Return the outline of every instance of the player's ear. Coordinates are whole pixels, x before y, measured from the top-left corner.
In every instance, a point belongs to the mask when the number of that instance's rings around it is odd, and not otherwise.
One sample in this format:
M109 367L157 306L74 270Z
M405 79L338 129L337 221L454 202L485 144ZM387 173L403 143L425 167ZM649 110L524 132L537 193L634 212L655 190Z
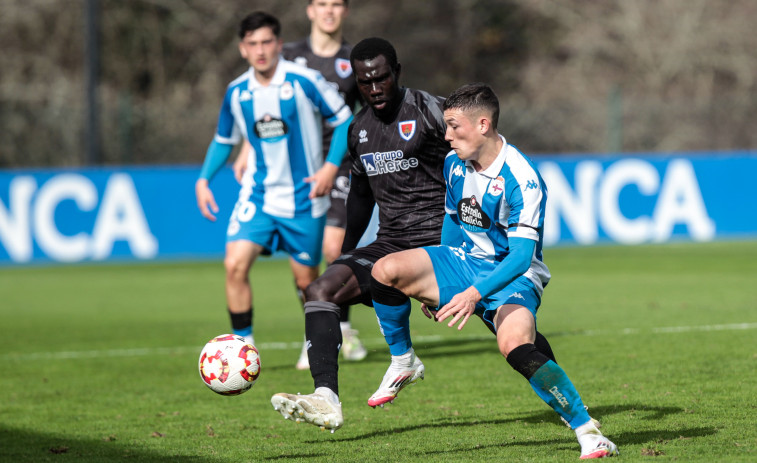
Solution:
M398 62L396 65L394 72L395 82L398 83L399 81L400 76L401 72L401 63Z
M479 116L478 121L478 126L479 130L482 135L486 134L489 130L491 126L491 121L487 118L483 116Z
M239 50L240 54L243 59L247 59L247 52L242 41L240 41L239 44Z
M314 7L312 3L313 2L309 2L306 9L306 13L308 18L311 22L315 20L315 14Z

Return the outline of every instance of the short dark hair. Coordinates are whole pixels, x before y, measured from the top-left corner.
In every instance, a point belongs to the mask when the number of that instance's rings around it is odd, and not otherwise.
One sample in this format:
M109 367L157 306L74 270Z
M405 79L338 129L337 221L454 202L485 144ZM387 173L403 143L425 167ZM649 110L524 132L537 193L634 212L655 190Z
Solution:
M343 0L344 5L345 7L349 7L349 0ZM308 0L308 4L312 4L314 0Z
M261 11L257 11L248 15L240 22L238 34L240 39L244 39L248 32L253 32L263 27L270 27L276 37L280 37L281 29L281 25L278 19L274 16L268 13Z
M476 109L482 109L490 113L492 118L492 123L496 129L500 111L498 98L490 86L483 83L472 83L464 85L452 92L443 103L443 110L454 109L458 109L466 111Z
M381 38L374 37L364 39L354 46L350 54L350 62L354 69L355 61L363 61L373 59L381 55L383 55L392 69L396 69L398 63L396 51L390 42Z

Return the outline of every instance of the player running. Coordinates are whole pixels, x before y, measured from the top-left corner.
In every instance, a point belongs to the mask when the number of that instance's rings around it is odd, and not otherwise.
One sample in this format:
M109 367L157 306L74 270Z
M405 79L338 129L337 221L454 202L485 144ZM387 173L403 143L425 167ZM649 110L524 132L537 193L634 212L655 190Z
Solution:
M429 246L388 255L374 264L372 290L374 307L392 356L391 364L379 388L367 402L373 406L393 400L401 388L398 378L410 381L423 374L424 366L413 350L409 328L410 296L431 307L440 307L434 318L440 322L448 320L448 326L462 329L471 315L478 314L495 331L499 349L511 367L524 376L538 395L564 419L575 432L581 447L581 458L586 459L617 455L617 447L600 432L586 410L578 393L563 369L536 348L536 312L540 305L542 293L551 276L542 258L543 231L547 191L541 176L531 161L499 135L496 128L500 105L492 89L484 84L472 84L459 88L444 102L444 119L447 125L446 136L454 151L446 159L444 169L447 189L445 205L446 219L455 223L462 234L456 245Z

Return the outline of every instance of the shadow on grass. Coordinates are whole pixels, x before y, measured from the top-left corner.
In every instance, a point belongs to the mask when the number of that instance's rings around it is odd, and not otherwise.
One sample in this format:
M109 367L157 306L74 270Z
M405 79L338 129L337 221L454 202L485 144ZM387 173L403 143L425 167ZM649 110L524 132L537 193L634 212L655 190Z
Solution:
M332 439L336 442L369 441L382 438L395 439L403 433L419 431L431 431L436 436L440 430L448 429L453 432L475 433L478 426L504 425L522 423L536 424L553 423L560 428L564 426L555 416L554 412L549 409L540 412L500 419L486 420L463 420L451 418L445 418L428 423L410 426L390 428L348 437ZM523 439L504 432L502 442L428 451L419 451L414 454L419 458L425 456L464 453L466 460L475 460L475 452L495 448L552 446L560 450L579 450L572 432L566 429L560 437L548 439ZM622 451L624 446L637 445L664 440L706 437L717 433L717 429L710 427L680 427L674 429L615 432L610 436ZM677 407L652 407L640 404L617 406L599 406L591 408L592 413L598 417L604 417L615 414L634 413L642 414L646 420L655 421L666 416L683 413L684 409ZM281 455L280 459L297 458L317 458L323 455L311 453ZM322 443L321 439L302 442L308 444Z
M693 438L709 436L718 432L715 428L706 427L702 428L681 428L673 430L649 431L622 433L610 436L613 442L617 444L622 456L624 446L640 444L664 440L672 440L680 438ZM552 446L561 450L574 450L578 453L579 447L571 432L563 438L534 440L517 440L514 436L504 442L492 444L463 447L452 449L416 452L418 456L439 454L462 453L469 455L475 455L475 451L494 448L515 447L531 447Z
M385 436L395 436L402 433L428 429L435 430L447 428L459 429L463 427L525 423L534 424L553 423L557 426L564 426L552 410L545 410L539 412L507 418L488 420L471 420L467 421L451 418L447 418L424 424L395 428L390 428L354 436L333 439L337 442L357 441ZM613 433L613 440L617 445L630 444L639 444L664 439L686 438L707 436L717 432L715 428L683 428L655 431ZM600 419L612 415L632 412L642 414L645 420L655 421L669 415L683 413L684 409L677 407L652 407L641 404L629 404L614 406L598 406L590 408L592 415ZM530 442L522 442L517 445L532 445L550 443L565 442L564 438L534 443ZM567 441L573 442L573 436L571 432L567 435ZM309 443L314 443L319 441L305 441ZM512 445L517 443L506 443Z
M208 458L204 457L161 454L142 449L134 450L133 445L125 441L84 439L52 434L39 433L0 426L0 461L6 462L34 462L51 461L102 462L131 461L165 463L173 462L186 463L194 463L207 462Z

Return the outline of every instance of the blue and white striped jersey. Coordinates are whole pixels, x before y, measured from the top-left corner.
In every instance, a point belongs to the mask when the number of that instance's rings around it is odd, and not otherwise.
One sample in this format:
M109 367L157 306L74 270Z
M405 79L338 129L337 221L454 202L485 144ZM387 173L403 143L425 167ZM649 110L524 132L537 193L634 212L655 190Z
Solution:
M445 210L462 229L463 241L462 248L467 254L494 262L501 262L508 254L508 237L520 237L536 241L536 246L529 270L525 274L541 291L551 278L548 269L542 261L543 228L547 193L546 186L531 160L511 145L500 135L504 145L493 164L478 173L469 162L462 162L453 150L446 156L444 170L447 187Z
M280 58L271 83L264 87L257 81L252 68L229 84L220 113L215 139L218 143L236 145L242 136L249 140L252 147L240 191L240 200L248 200L268 214L279 217L291 218L296 214L309 213L314 217L321 217L329 207L329 196L308 199L312 187L303 180L312 175L323 165L324 157L322 150L322 117L332 128L350 119L351 112L338 92L317 72ZM338 166L340 159L330 160Z

